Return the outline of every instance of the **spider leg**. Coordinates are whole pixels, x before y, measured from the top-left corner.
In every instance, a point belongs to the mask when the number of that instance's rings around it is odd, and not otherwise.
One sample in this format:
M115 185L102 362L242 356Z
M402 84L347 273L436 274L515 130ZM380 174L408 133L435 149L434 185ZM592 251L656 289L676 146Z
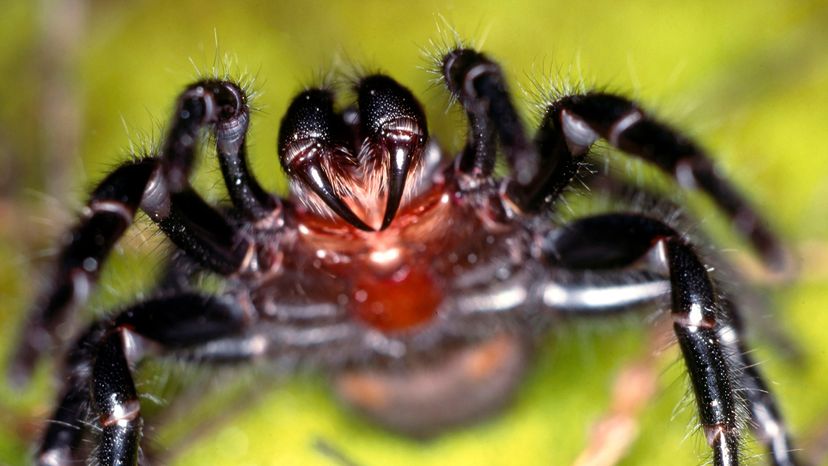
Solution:
M543 285L542 294L544 305L565 316L570 315L580 317L590 316L605 317L609 315L626 313L667 299L670 293L670 283L667 277L651 273L637 273L626 270L583 273L574 272L570 274L557 270L555 280Z
M224 161L236 159L231 165L242 171L241 155L235 149L242 150L246 125L236 120L247 113L241 92L234 83L207 81L191 85L180 95L174 118L160 156L122 164L110 174L95 188L79 223L72 231L59 256L53 288L43 293L38 305L31 311L10 370L12 380L20 386L27 380L40 354L50 347L59 323L84 302L98 276L100 268L114 245L132 223L136 211L140 206L176 245L208 270L227 275L235 273L250 263L253 251L252 242L228 222L225 217L210 206L189 186L188 177L194 163L197 143L201 130L206 127L214 129L220 158ZM241 189L234 196L247 201L239 201L241 210L255 204L264 209L265 197L257 204L256 198L249 198L243 193L255 193L257 184L240 183ZM272 215L277 204L268 204Z
M244 304L247 298L205 296L194 293L183 293L177 295L152 299L129 307L110 318L96 322L72 345L64 365L64 385L60 400L42 437L37 454L38 465L67 465L78 459L80 443L89 424L100 433L96 450L98 464L105 466L120 464L135 465L139 459L142 423L139 400L132 374L134 367L147 357L172 357L192 363L233 364L255 360L266 360L276 366L291 367L303 359L303 365L337 365L341 355L328 351L332 344L344 351L351 345L359 345L359 329L350 323L337 322L310 326L268 321L257 321Z
M247 164L247 147L246 140L250 114L246 95L237 85L227 82L206 82L202 84L214 95L215 105L222 107L223 116L219 117L214 129L217 153L225 184L233 206L246 217L254 221L266 219L280 209L280 201L266 191L250 171Z
M154 287L153 294L165 293L166 294L187 292L197 288L198 279L205 274L205 270L196 261L190 258L182 251L175 251L163 266L158 279Z
M669 218L669 224L675 229L683 231L693 231L693 242L699 244L712 244L711 239L698 230L699 220L684 208L672 201L669 194L636 184L631 180L611 172L598 171L579 175L580 179L590 192L590 196L600 196L620 204L620 208L662 218ZM794 361L803 358L802 349L775 321L763 318L772 313L768 300L763 297L761 288L738 286L738 284L755 281L754 277L747 276L729 260L722 256L708 255L705 259L712 262L707 264L732 279L727 280L729 285L737 285L738 289L728 290L727 294L739 297L740 308L745 312L745 320L750 323L750 329L757 330L764 340L772 344L773 348L785 358Z
M93 192L81 221L72 231L58 258L57 267L52 286L30 312L19 344L10 366L10 379L20 386L26 382L40 354L50 347L56 326L72 311L85 301L102 263L117 240L124 232L130 223L154 168L152 160L124 164L107 176Z
M457 49L445 55L442 61L442 72L447 86L452 95L459 100L469 116L469 141L458 162L458 167L461 172L480 178L486 178L492 175L495 164L494 140L496 135L504 151L516 181L523 186L528 185L535 177L538 171L539 163L537 151L527 136L522 123L510 99L503 74L499 66L482 53L469 49Z
M147 301L126 309L112 319L96 322L72 346L64 366L64 388L58 405L43 435L37 454L37 465L68 465L74 460L82 438L88 413L92 414L91 421L100 431L97 459L100 465L137 464L142 425L139 402L132 376L132 367L148 353L167 351L204 343L240 333L247 325L245 312L226 299L202 296L190 293Z
M162 171L167 190L172 193L185 192L189 186L189 176L194 166L197 145L202 129L209 128L215 138L216 149L225 183L231 200L235 208L250 219L261 220L281 210L279 201L264 190L248 169L246 158L246 137L249 124L250 111L245 93L237 84L228 81L206 80L191 84L179 96L170 129L162 149Z
M572 150L571 139L567 138L552 116L555 112L549 111L542 120L535 137L535 142L541 158L541 168L536 176L530 184L524 186L514 183L508 183L507 188L508 195L523 211L536 212L549 205L561 195L566 187L570 184L577 174L584 154Z
M716 292L706 269L688 243L673 229L659 221L638 214L607 214L582 219L549 234L545 248L551 262L558 267L577 270L617 268L643 261L651 268L669 273L672 307L673 325L692 383L703 429L714 454L714 464L721 466L738 464L738 453L741 424L739 417L740 390L747 389L746 401L760 439L770 451L776 465L797 465L782 418L760 374L745 352L735 309L728 301L716 298Z
M733 301L726 298L722 300L722 305L732 317L731 322L733 328L725 328L721 330L723 343L730 346L729 353L733 355L742 369L741 383L746 397L751 414L751 427L759 441L769 450L774 466L795 466L803 464L793 454L795 449L778 406L755 360L750 356L750 352L742 340L736 335L743 331L743 325Z
M493 142L498 137L508 160L514 181L507 184L507 193L514 203L523 210L536 211L552 200L556 199L576 174L579 162L599 137L606 139L613 146L651 162L672 176L685 188L698 188L706 192L733 221L736 229L747 238L768 266L776 270L785 270L789 258L784 248L758 213L717 169L701 148L672 128L648 115L631 101L618 96L601 93L568 96L550 104L535 139L536 151L529 141L509 96L500 67L480 52L458 48L443 57L443 74L448 90L461 102L469 117L469 140L458 162L458 171L480 177L489 177L493 174L495 154Z
M601 137L614 147L652 163L675 178L683 188L697 188L708 194L721 210L733 220L734 227L748 240L766 264L775 270L785 270L789 258L783 246L760 215L726 178L719 174L715 165L700 147L674 129L647 114L634 103L622 97L601 93L567 96L550 105L544 119L538 137L539 141L551 140L560 165L572 157L579 158L587 153L594 142ZM523 198L528 198L530 207L538 205L537 192L545 192L536 186Z

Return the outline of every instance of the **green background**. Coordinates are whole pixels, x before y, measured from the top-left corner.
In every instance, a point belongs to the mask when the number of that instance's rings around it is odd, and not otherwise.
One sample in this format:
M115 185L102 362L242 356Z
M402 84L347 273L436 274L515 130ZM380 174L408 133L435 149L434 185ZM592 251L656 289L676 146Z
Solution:
M53 242L79 209L90 186L132 150L158 140L177 91L214 66L255 77L256 112L250 138L252 163L267 187L283 192L275 150L276 127L291 95L332 69L383 69L411 88L427 106L432 131L446 146L457 149L463 140L461 114L446 110L446 97L424 69L432 66L420 50L451 36L449 25L501 62L527 115L536 84L557 75L592 82L634 96L699 139L777 227L800 257L800 272L792 283L764 279L707 201L690 196L703 225L723 238L721 253L746 265L776 310L757 319L794 337L803 352L800 358L788 357L759 330L752 339L795 434L810 455L823 461L828 423L828 313L828 159L824 143L828 120L828 6L825 2L611 1L484 2L480 1L381 2L377 1L307 2L294 6L263 2L147 1L136 2L4 0L0 28L0 365L3 369L21 317L44 277L42 268L54 254ZM312 445L321 438L360 465L515 464L570 464L584 446L591 425L607 410L613 378L621 368L647 352L645 332L629 320L616 325L578 326L557 331L510 409L493 420L425 443L390 435L339 408L318 377L249 383L256 374L211 376L199 371L183 372L197 385L237 387L221 390L158 440L158 449L168 449L197 423L214 427L181 451L174 464L303 465L336 464ZM696 465L708 456L700 434L688 434L695 424L693 407L680 409L687 385L674 347L657 357L660 390L643 411L639 435L622 465ZM145 220L126 236L105 272L100 289L88 307L87 317L140 297L166 247ZM25 464L30 446L52 402L51 364L43 364L30 388L16 392L0 380L0 464ZM139 386L145 393L173 391L179 368L163 367ZM223 197L213 161L203 163L196 185L212 199ZM231 409L238 388L245 385L257 386L247 409ZM208 421L210 411L234 413L220 422ZM143 401L147 411L163 411L149 397Z

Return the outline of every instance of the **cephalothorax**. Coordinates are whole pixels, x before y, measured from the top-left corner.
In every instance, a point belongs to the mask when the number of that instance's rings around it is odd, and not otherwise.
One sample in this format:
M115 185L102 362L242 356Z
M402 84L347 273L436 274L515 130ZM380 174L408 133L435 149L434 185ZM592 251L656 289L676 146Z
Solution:
M532 337L560 316L593 315L655 303L670 309L673 327L690 376L702 426L717 466L739 464L739 440L750 427L768 450L773 465L794 465L792 447L777 407L744 347L734 301L715 285L688 239L660 220L640 213L602 214L559 225L552 221L555 202L576 174L580 163L597 138L660 167L682 185L706 191L770 266L780 266L785 253L756 213L717 171L700 148L623 97L595 92L567 95L549 103L534 139L529 138L512 104L499 66L479 51L457 48L442 56L440 74L468 115L468 143L459 155L449 158L429 136L424 113L413 94L390 78L376 73L355 82L356 103L339 111L331 88L306 89L293 100L281 123L278 145L280 161L291 181L291 196L282 200L263 190L247 167L245 142L249 119L248 99L240 86L230 81L206 80L189 85L179 96L167 136L158 154L120 165L99 184L60 255L54 284L30 315L12 369L15 380L25 381L41 354L66 337L56 330L85 299L106 256L142 208L181 252L171 263L163 293L95 322L70 344L62 370L60 399L39 443L37 463L59 466L77 460L87 418L98 424L96 458L101 465L138 463L142 425L141 409L132 374L133 366L146 357L171 356L207 364L260 360L311 367L332 373L339 394L360 410L393 429L417 435L431 434L486 414L504 403L521 379ZM208 205L188 184L201 133L207 129L214 138L231 205L220 211ZM227 277L226 293L212 297L186 285L192 269ZM496 153L504 154L509 173L501 178L494 174Z

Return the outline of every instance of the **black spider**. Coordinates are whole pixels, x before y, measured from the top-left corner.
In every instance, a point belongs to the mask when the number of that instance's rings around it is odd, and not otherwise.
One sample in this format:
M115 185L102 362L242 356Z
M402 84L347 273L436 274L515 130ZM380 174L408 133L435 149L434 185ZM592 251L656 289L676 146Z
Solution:
M167 137L157 155L120 165L99 184L61 253L54 283L28 318L12 369L13 380L24 383L42 354L66 337L57 329L86 298L107 255L141 207L179 249L158 295L91 324L69 347L62 369L62 391L37 449L37 464L62 465L78 459L89 418L99 430L96 453L99 464L136 464L141 457L142 416L132 374L134 366L146 357L169 356L201 363L235 363L263 359L292 368L297 365L332 372L340 397L389 428L415 435L431 434L484 415L503 405L520 381L534 336L563 316L607 315L653 303L670 309L675 333L692 382L700 421L718 466L739 464L739 443L748 426L769 451L773 465L798 465L776 404L746 350L737 309L727 292L714 284L694 248L683 235L654 216L638 213L601 214L562 225L553 223L555 204L597 138L660 167L684 187L703 189L729 217L770 267L782 266L784 250L757 214L718 172L699 147L622 97L596 92L565 96L548 105L534 140L530 140L512 104L499 66L480 52L460 48L443 55L440 70L448 89L469 115L468 143L452 161L429 137L424 112L410 91L379 73L358 79L356 105L337 111L332 90L315 87L296 96L282 120L278 145L280 160L292 182L290 198L281 200L264 191L247 168L245 140L249 121L248 99L239 84L211 79L192 84L179 96ZM213 135L232 207L222 212L208 205L188 184L200 136L206 128ZM193 268L227 277L227 292L211 297L188 286ZM494 172L497 151L506 157L509 174L500 178Z

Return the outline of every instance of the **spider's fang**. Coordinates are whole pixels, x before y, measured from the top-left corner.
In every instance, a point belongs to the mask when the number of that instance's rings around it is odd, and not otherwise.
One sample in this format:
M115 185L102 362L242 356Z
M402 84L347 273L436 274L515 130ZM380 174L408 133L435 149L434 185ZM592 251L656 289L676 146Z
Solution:
M418 162L422 154L426 139L426 119L423 111L416 99L410 91L389 77L382 75L371 75L362 79L358 86L359 119L362 131L374 145L383 148L378 152L387 158L387 178L386 182L387 196L385 212L380 230L386 229L391 223L398 210L405 192L405 187L411 165Z
M389 226L397 212L403 195L404 189L410 163L409 153L402 148L398 148L390 152L391 158L388 169L388 194L386 207L381 227L382 231Z
M332 210L338 215L355 227L364 231L373 231L373 229L362 221L335 192L330 180L322 168L318 160L311 160L306 162L296 171L296 175L311 188L316 195Z
M388 165L387 184L388 196L381 230L386 229L392 221L400 205L405 190L405 186L412 160L419 159L424 145L425 138L417 123L406 118L392 121L382 133L387 152L390 157Z
M310 89L298 95L291 104L281 123L278 147L280 161L288 176L299 179L307 186L334 212L353 226L364 231L374 231L371 227L358 217L337 193L323 166L324 159L331 160L333 156L347 154L342 125L337 118L333 108L333 96L330 91L322 89Z

